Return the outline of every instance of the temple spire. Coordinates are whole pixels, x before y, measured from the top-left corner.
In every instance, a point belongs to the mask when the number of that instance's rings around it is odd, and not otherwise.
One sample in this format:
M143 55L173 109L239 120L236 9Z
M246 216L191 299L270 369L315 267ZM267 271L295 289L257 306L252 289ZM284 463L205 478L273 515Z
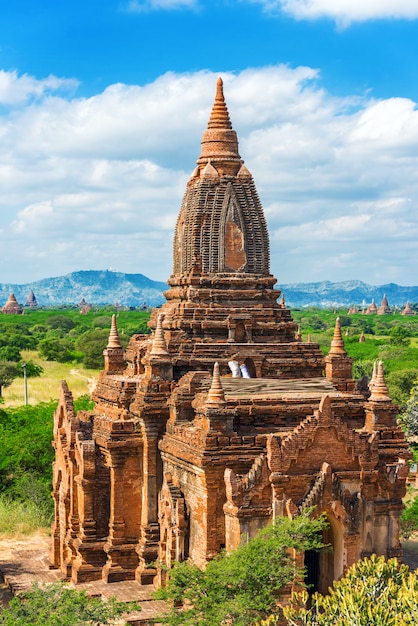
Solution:
M215 99L208 124L208 129L220 128L227 129L232 129L232 125L230 119L228 109L225 100L223 90L223 81L221 77L218 77L216 85L216 92Z
M120 348L122 347L119 334L118 331L116 321L116 314L112 314L111 328L108 341L107 348Z
M240 170L242 165L242 161L238 152L238 140L236 132L233 130L223 92L223 82L221 78L217 79L215 100L211 112L207 128L202 137L202 148L200 157L197 162L197 164L204 167L210 160L213 166L220 176L224 175L231 175L236 176Z

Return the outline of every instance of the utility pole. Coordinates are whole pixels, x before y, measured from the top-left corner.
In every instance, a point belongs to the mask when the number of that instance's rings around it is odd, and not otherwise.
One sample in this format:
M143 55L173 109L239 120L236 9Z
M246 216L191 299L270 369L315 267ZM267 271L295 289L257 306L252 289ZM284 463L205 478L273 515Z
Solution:
M22 365L24 376L24 404L27 405L28 403L28 393L27 380L26 363L22 363Z

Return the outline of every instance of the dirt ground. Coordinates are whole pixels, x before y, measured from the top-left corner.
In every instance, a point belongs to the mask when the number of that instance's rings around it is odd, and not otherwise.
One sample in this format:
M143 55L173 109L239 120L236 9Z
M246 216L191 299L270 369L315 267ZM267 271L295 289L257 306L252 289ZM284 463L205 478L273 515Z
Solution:
M10 600L13 595L30 588L35 580L41 583L50 583L62 579L61 571L50 568L48 557L50 542L50 537L45 533L39 532L30 536L0 537L0 601L4 606ZM116 583L110 586L98 581L81 586L86 589L88 593L105 597L115 595L121 600L135 600L140 602L142 608L140 621L134 621L130 623L143 623L145 616L157 613L164 609L164 603L152 601L152 590L150 586L143 587L134 581L125 583ZM403 561L413 570L418 569L418 533L410 539L402 543L404 552Z
M10 601L11 597L31 588L33 582L44 583L51 583L63 579L62 573L58 570L50 567L48 555L51 539L46 533L39 532L29 536L8 537L0 536L0 601L4 606ZM142 585L135 581L108 584L101 581L95 581L81 585L77 585L77 589L85 589L88 595L101 597L105 600L113 596L123 602L135 601L139 603L142 611L128 614L125 619L132 626L136 625L154 623L154 618L161 614L168 608L163 601L153 599L154 586L150 585Z

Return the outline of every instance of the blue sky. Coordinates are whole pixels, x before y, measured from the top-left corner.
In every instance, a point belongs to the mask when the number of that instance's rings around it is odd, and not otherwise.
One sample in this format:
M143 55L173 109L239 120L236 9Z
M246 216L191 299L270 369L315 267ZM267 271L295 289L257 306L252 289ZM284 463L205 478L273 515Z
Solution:
M214 97L216 77L222 75L233 127L238 131L241 155L253 175L266 213L271 239L271 269L281 283L358 279L374 284L418 284L418 0L72 0L14 0L0 5L0 282L24 283L81 269L106 269L141 273L164 281L172 271L172 234L185 185L199 155L200 141Z

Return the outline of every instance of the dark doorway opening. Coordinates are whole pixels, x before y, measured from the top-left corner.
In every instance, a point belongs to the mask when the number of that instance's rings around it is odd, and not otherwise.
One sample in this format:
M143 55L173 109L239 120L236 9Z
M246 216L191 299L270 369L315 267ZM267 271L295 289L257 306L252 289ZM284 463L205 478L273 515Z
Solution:
M251 378L256 378L256 369L253 360L250 358L246 358L244 362L247 367L249 373Z
M319 552L314 550L307 550L304 555L305 575L305 583L307 586L309 594L319 591Z

